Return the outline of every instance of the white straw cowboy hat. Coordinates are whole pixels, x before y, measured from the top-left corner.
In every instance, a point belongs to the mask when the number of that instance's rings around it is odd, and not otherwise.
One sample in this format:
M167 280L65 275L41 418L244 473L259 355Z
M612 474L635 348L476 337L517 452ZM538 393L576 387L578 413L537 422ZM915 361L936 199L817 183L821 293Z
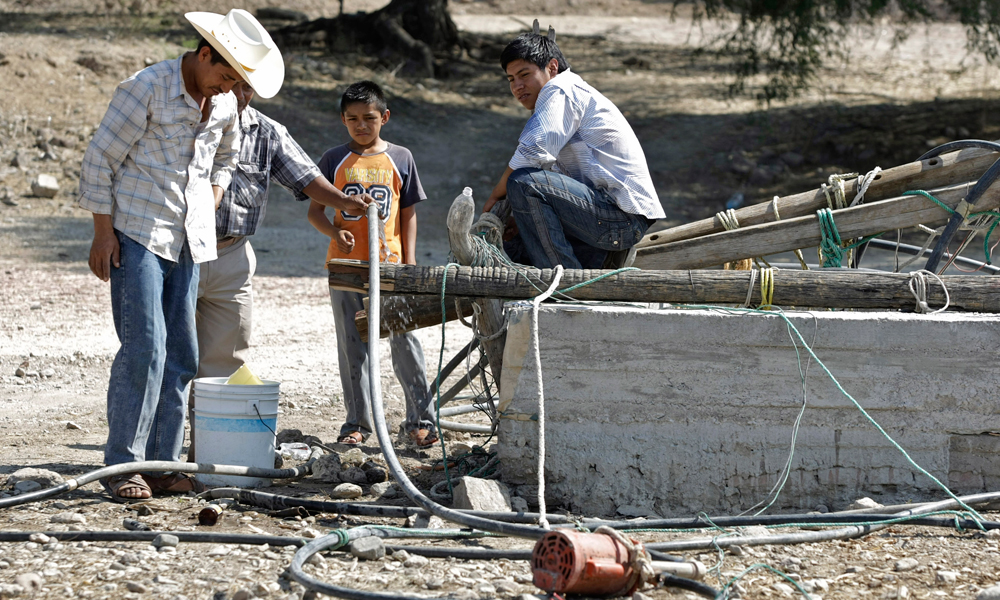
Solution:
M255 93L264 98L270 98L277 94L283 82L284 74L284 64L279 50L265 29L249 12L239 9L231 9L227 15L205 12L189 12L184 15L196 29L254 89Z

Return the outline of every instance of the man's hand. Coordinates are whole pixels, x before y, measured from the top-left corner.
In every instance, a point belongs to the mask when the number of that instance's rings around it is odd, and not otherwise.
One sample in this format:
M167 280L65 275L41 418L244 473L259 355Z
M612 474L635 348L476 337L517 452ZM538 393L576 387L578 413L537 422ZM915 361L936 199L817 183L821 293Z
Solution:
M107 282L110 277L112 263L116 269L120 266L120 248L117 237L114 231L111 215L95 214L93 215L95 232L90 252L89 263L90 270L101 280Z
M225 190L221 187L216 185L212 185L213 193L215 204L215 210L217 211L221 204L224 194Z
M504 198L503 196L496 196L492 194L487 200L484 206L483 211L484 213L489 212L498 201Z
M352 252L355 246L355 240L353 234L347 230L339 229L335 237L339 251L345 254Z
M506 198L506 193L508 178L512 174L513 170L508 166L492 191L484 206L483 212L489 212L499 200Z
M342 209L353 216L365 215L368 207L371 203L375 202L374 198L367 193L348 195L342 202L343 204Z

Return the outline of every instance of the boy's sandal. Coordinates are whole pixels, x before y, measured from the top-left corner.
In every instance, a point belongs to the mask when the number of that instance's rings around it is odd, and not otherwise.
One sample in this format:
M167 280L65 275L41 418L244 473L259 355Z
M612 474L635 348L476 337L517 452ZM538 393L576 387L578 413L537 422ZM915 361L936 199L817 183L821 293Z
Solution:
M360 431L355 431L348 434L342 436L338 439L338 443L341 444L354 446L355 445L359 445L363 443L363 436Z
M409 433L410 440L419 448L426 448L431 446L439 441L437 434L428 429L413 429Z
M140 473L126 473L112 476L106 479L102 479L101 483L107 492L115 502L124 503L134 501L146 500L152 498L152 490ZM123 495L123 493L132 492L133 494L135 490L139 490L139 495Z
M160 477L144 476L151 489L156 492L168 494L182 494L190 492L200 493L204 491L206 486L190 475L185 473L174 473Z

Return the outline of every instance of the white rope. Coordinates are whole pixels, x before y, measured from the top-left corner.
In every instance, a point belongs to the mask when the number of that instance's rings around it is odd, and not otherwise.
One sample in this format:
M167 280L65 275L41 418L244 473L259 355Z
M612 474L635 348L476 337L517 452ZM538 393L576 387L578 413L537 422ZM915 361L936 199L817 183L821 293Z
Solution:
M778 204L779 196L775 195L772 200L771 204L775 217L776 222L781 220ZM800 263L802 270L809 270L808 266L804 259L801 249L794 249L793 252ZM747 306L749 306L749 299L747 302Z
M551 296L558 286L563 274L563 269L562 265L557 265L554 270L552 281L546 291L530 300L532 307L530 324L531 336L531 343L529 351L533 356L537 389L538 419L538 497L539 513L538 524L545 529L551 529L546 517L544 466L545 464L545 424L544 397L538 331L538 314L540 303Z
M657 577L653 569L650 555L643 545L627 537L619 531L608 526L599 526L593 533L606 535L621 543L627 549L629 565L632 569L632 575L624 586L611 596L621 596L630 592L638 583L640 588L642 584L652 581Z
M845 181L858 176L858 173L847 173L845 174L831 174L828 178L828 184L821 184L821 188L826 198L830 210L837 210L847 207Z
M730 231L740 228L735 209L727 209L726 211L720 212L716 215L725 230Z
M926 270L919 270L909 274L910 277L908 283L909 288L916 300L916 312L924 314L936 314L947 310L950 304L950 297L947 288L942 280L938 275ZM945 303L943 307L935 310L930 310L927 300L928 276L933 277L943 289L945 296Z
M877 166L876 167L863 176L859 176L857 182L857 192L855 197L850 206L858 205L864 201L864 197L870 186L875 179L879 172L881 172L881 168Z
M749 308L751 304L753 292L755 288L755 285L757 277L757 269L751 268L749 272L750 274L750 279L746 298L744 303L739 307L744 308Z

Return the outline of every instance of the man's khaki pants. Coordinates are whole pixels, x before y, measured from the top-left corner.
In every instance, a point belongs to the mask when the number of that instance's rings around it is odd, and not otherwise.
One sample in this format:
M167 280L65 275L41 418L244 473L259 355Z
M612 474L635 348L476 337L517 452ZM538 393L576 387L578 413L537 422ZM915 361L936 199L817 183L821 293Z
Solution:
M251 282L256 266L256 257L248 239L242 238L233 244L220 249L216 260L202 264L198 292L196 316L199 357L198 377L229 377L246 362L249 354L249 342L252 326L252 287ZM191 435L187 457L189 462L195 462L195 437L194 400L192 391L188 413Z

